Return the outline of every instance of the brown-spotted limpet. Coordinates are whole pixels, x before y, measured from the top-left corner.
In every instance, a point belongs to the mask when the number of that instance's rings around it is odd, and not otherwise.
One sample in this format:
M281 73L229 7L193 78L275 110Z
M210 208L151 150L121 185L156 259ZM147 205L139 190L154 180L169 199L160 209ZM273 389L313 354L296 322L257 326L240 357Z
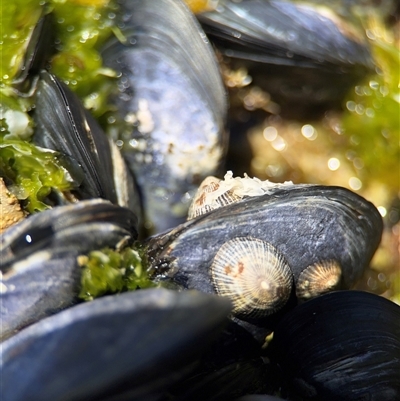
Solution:
M309 266L304 270L301 273L296 283L296 296L301 299L310 299L322 294L339 288L342 274L342 270L339 263L334 260L328 260L315 263Z
M265 241L251 237L238 237L224 243L216 254L211 267L211 275L213 284L217 293L230 299L233 305L233 314L241 317L260 318L270 315L283 307L288 300L292 289L292 274L289 266L281 253L274 247Z

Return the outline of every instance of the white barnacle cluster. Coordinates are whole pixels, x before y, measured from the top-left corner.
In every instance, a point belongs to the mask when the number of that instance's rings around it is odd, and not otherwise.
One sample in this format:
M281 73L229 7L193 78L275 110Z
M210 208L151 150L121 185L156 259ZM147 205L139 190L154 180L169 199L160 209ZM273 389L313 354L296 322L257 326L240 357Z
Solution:
M233 177L232 171L228 171L225 175L223 181L213 176L208 177L203 181L194 197L188 213L188 220L192 219L210 211L239 201L247 197L259 196L269 192L273 189L284 186L290 186L294 184L290 181L282 183L274 183L267 180L263 181L255 177L251 178L245 172L244 177Z

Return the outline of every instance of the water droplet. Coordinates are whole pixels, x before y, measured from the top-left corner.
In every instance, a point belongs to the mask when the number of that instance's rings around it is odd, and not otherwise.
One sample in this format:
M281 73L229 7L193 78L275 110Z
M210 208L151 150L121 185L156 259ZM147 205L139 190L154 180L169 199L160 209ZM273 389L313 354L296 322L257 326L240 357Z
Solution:
M377 207L377 208L382 217L385 217L387 213L387 209L383 206L381 206Z
M385 274L381 272L381 273L378 274L378 280L381 282L385 282L386 280L386 276Z
M362 169L364 167L364 163L362 159L358 157L356 157L355 159L354 157L353 164L356 169Z
M328 161L328 167L331 171L335 171L340 167L340 163L339 159L335 158L330 158Z
M370 89L377 90L379 89L379 83L376 81L372 80L369 82L369 86L372 88Z
M367 283L368 287L372 290L378 289L377 288L377 281L371 277L369 277Z
M366 111L366 113L365 113L368 117L373 118L375 115L375 111L371 108L367 108Z
M278 135L277 137L271 144L274 149L278 151L283 151L286 147L287 146L286 142L282 137Z
M350 138L350 142L354 145L356 145L356 146L360 144L360 138L358 136L354 135L353 134Z
M361 104L357 104L355 108L356 113L360 115L364 114L365 110L365 107Z
M275 140L277 138L278 134L278 132L276 128L272 126L267 126L263 131L263 135L266 140L271 142Z
M346 104L347 109L350 111L355 111L356 105L357 104L353 101L348 101Z
M376 38L375 34L372 30L368 29L367 28L366 33L367 37L371 40L375 40Z
M362 86L356 86L355 89L355 93L360 96L363 96L364 95L364 91Z
M311 141L316 139L317 137L317 132L312 125L308 124L306 124L301 128L301 132L304 137Z
M354 190L358 190L362 188L362 183L360 179L356 177L351 177L349 180L349 184L350 188Z
M389 93L389 89L385 86L383 85L380 87L380 91L383 96L387 96Z

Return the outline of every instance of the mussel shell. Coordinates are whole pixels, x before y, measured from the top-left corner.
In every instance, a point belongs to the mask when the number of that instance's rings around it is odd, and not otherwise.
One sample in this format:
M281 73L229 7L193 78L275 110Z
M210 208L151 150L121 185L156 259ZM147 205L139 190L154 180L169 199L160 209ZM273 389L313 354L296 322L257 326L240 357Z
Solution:
M199 374L188 380L178 384L177 389L172 392L178 396L172 398L177 401L184 401L188 400L195 401L231 401L236 397L250 392L267 392L272 385L273 379L267 366L260 357L258 358L233 362L221 368L215 369L209 372Z
M302 111L310 112L317 107L340 107L342 99L356 82L374 67L364 30L356 24L357 20L350 21L349 15L344 20L335 13L336 7L328 5L324 6L278 0L221 0L216 10L197 15L203 28L210 39L230 62L231 69L247 67L254 84L269 92L282 107L282 111L289 116L303 117Z
M129 209L117 207L104 200L89 200L66 206L62 206L33 215L4 232L1 238L1 248L0 252L1 268L0 294L2 327L0 339L4 339L23 327L44 317L54 313L76 302L80 286L81 268L78 264L77 257L90 251L104 247L115 247L119 242L137 238L137 218Z
M370 293L355 291L341 291L323 295L300 305L285 316L276 327L272 344L275 349L275 358L291 388L307 400L354 400L391 401L400 399L400 307L387 299Z
M134 172L143 196L147 223L153 225L153 232L159 232L183 222L186 216L190 195L206 176L215 174L224 155L227 138L224 129L227 105L225 92L213 51L205 35L197 21L181 0L164 0L142 1L119 1L122 15L118 24L126 40L125 44L114 40L107 44L102 55L105 64L120 73L119 92L113 101L121 119L137 121L121 138L125 143L123 150L130 167Z
M364 36L357 37L353 32L346 31L337 21L339 17L334 15L333 11L329 14L328 8L322 11L319 7L296 4L290 1L274 0L243 0L239 1L229 0L222 0L216 10L205 12L197 16L208 35L224 48L229 49L229 57L242 58L271 64L286 65L293 65L299 67L314 67L318 64L322 66L347 65L372 66L372 59Z
M224 243L236 237L254 237L270 243L282 253L291 268L296 282L302 271L311 264L325 260L336 260L342 268L342 285L348 289L361 277L380 241L383 223L379 212L372 204L353 192L341 187L329 187L313 185L295 185L272 190L267 194L247 199L212 211L185 223L166 233L154 237L149 240L149 261L154 274L167 277L186 288L195 288L208 293L213 293L209 269L216 253Z
M55 150L74 159L83 170L83 178L78 190L78 199L85 199L100 198L108 200L113 203L131 208L140 217L140 208L139 197L135 189L133 178L114 145L107 137L97 122L84 107L78 97L62 82L53 74L43 71L40 76L36 94L34 119L36 124L35 134L33 139L36 144L42 147Z
M20 71L15 77L12 82L12 86L18 91L18 95L23 96L29 96L32 89L33 89L38 78L39 72L46 66L51 54L54 50L53 43L54 39L54 18L53 14L46 11L44 6L42 10L42 15L37 22L29 38L24 58L20 67Z
M2 386L3 399L9 401L36 400L41 401L98 400L155 400L190 368L202 352L217 335L225 323L230 307L228 302L220 298L194 292L179 293L162 289L150 289L102 298L70 308L27 328L2 344L1 356Z
M269 395L258 394L255 394L251 395L246 395L236 399L233 401L283 401L284 399Z

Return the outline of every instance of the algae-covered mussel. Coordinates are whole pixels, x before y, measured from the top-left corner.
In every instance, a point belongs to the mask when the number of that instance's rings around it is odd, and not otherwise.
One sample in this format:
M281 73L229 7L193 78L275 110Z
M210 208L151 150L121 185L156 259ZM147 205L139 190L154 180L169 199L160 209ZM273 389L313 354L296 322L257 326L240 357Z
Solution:
M62 206L33 215L10 228L2 234L0 256L1 261L0 292L2 326L0 340L9 337L23 327L72 305L77 302L81 284L81 268L77 260L78 256L103 247L114 247L131 242L137 238L137 218L133 212L128 209L113 205L106 201L98 199L82 201L72 205Z
M196 19L182 1L170 0L142 1L120 1L119 26L126 41L114 39L107 44L103 52L104 63L120 73L118 84L119 92L112 100L117 110L118 119L127 122L124 132L119 133L118 138L124 142L122 150L137 178L142 194L147 224L153 233L173 227L184 221L191 196L204 177L217 172L226 151L225 117L227 106L226 95L211 46Z
M125 152L131 168L137 175L147 218L146 225L158 231L175 225L184 219L192 192L206 175L215 174L225 154L227 139L224 127L227 104L226 96L213 51L196 19L182 2L162 0L157 2L122 2L109 8L119 12L111 18L116 20L114 32L120 32L104 48L102 68L98 68L93 74L115 76L120 73L120 79L113 82L115 95L104 109L114 115L110 119L119 121L114 125L126 129L118 133L111 128L111 134ZM82 44L90 41L83 31L78 44L57 43L50 63L48 53L35 50L51 36L39 23L41 35L34 35L26 63L21 66L22 73L18 77L18 84L29 86L31 94L35 88L29 81L37 82L40 67L49 66L51 71L61 72L62 76L42 74L33 103L36 127L35 144L59 151L77 161L82 168L78 199L101 196L115 202L115 194L109 185L104 185L113 169L114 178L123 176L120 168L110 167L119 158L113 144L107 144L96 123L82 106L77 106L75 97L62 81L69 82L70 86L82 92L82 83L71 75L69 70L84 70L91 61L79 57L86 57L83 51L74 53ZM42 7L47 17L58 12L58 6ZM59 64L64 57L67 64L74 60L73 65L66 72ZM97 104L95 89L92 98L85 98L85 104ZM75 142L76 131L84 131L83 136ZM127 196L135 207L138 203L133 196ZM108 84L108 95L113 94L112 84ZM64 18L58 18L55 27L63 23ZM77 182L76 171L70 171ZM9 118L6 122L11 128L12 122ZM107 63L117 72L105 67Z
M137 238L139 229L140 205L134 182L118 150L84 108L80 100L54 75L43 71L37 84L36 97L34 143L53 150L56 159L67 161L65 169L75 185L64 191L51 189L43 196L46 207L54 206L54 208L31 216L2 233L1 262L2 340L25 326L48 315L52 314L77 302L80 289L81 269L77 260L78 256L103 247L117 248L130 243ZM5 168L6 173L12 173L14 158L10 157ZM7 151L7 143L2 149Z
M220 181L214 195L207 190L194 199L219 205L217 198L230 191L235 193L235 202L205 213L167 232L151 238L148 240L150 269L155 279L171 281L184 288L195 288L207 293L217 293L230 297L233 302L235 316L251 322L262 321L283 307L292 295L292 283L298 298L306 299L336 288L350 288L358 280L369 263L380 241L382 230L382 219L376 208L363 198L345 188L308 185L279 184L275 186L248 178L235 180L228 174L225 181Z
M78 186L69 197L77 200L96 198L106 199L115 204L128 207L140 217L140 202L133 178L114 143L109 139L75 94L55 76L43 70L40 77L36 93L34 120L36 124L35 133L33 139L36 144L45 148L54 150L65 156L70 157L81 171L81 181ZM66 200L58 198L58 203L65 203Z

